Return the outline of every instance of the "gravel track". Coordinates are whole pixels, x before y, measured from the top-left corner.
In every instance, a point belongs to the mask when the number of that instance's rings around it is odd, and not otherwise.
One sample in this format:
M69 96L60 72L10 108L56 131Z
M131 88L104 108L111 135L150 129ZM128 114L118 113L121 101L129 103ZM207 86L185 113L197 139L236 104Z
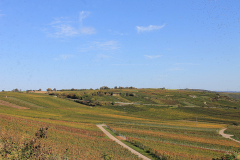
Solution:
M220 136L221 135L225 138L231 139L232 140L238 143L240 143L240 141L236 140L230 137L233 136L235 135L233 135L225 134L224 131L228 128L225 128L219 131Z
M144 160L152 160L147 157L141 154L128 146L113 136L107 131L102 127L107 125L103 124L101 124L99 125L96 126L101 129L109 138L118 143L118 144L132 152L134 154L138 156L138 157L143 159Z

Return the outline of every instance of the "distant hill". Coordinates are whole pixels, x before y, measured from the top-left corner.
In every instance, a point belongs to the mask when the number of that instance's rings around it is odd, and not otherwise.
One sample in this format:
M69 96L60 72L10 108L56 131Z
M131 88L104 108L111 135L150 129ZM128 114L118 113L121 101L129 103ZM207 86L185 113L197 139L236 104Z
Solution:
M214 92L218 92L231 93L240 93L240 91L216 91Z
M234 99L240 100L240 92L221 92L220 95L222 95L230 97Z

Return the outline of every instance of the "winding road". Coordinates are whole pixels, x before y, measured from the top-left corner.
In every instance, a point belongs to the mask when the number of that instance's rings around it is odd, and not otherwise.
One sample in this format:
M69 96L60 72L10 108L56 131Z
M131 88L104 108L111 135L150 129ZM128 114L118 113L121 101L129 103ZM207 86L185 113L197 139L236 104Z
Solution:
M143 159L144 160L152 160L147 157L141 154L128 146L113 136L107 131L102 127L107 125L103 124L101 124L99 125L96 126L101 129L109 138L118 143L118 144L132 152L134 154L138 156L138 157Z
M240 143L240 141L236 140L230 137L233 136L235 135L233 135L225 134L224 131L228 128L225 128L221 130L220 129L219 134L226 138L230 139L238 143Z

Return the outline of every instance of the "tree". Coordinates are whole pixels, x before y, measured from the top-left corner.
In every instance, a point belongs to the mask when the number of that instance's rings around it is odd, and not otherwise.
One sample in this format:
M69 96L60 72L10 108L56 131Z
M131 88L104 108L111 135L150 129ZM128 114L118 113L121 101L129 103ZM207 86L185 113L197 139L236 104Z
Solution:
M115 103L115 101L112 101L112 105L116 104Z
M15 90L14 88L14 92L18 92L20 91L16 88Z
M50 88L48 88L47 91L52 91L52 89Z

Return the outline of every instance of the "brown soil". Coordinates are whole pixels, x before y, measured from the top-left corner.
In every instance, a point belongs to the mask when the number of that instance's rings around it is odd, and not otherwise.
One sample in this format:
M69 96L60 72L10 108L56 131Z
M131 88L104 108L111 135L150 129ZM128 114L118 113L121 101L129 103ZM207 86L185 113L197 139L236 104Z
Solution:
M0 105L2 105L14 108L21 109L29 109L31 108L22 107L8 102L1 100L0 101Z
M116 136L117 139L121 140L125 140L127 139L120 136Z

